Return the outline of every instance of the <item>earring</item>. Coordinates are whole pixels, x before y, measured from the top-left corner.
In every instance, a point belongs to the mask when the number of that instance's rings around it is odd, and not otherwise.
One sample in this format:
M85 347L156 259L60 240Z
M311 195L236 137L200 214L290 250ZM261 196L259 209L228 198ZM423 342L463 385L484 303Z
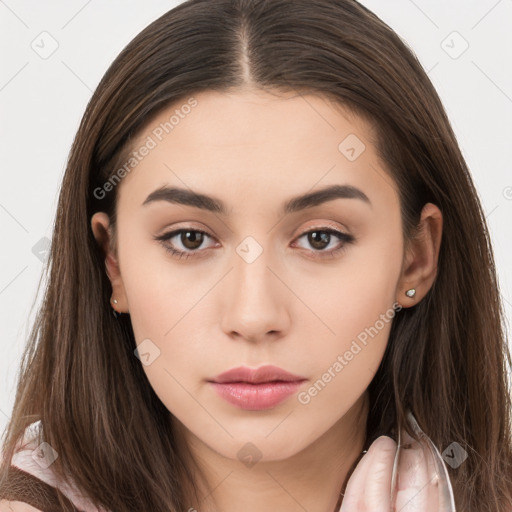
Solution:
M112 312L114 317L117 318L119 314L118 314L114 308L113 307ZM118 304L118 303L117 299L113 299L112 297L111 302L114 304Z
M413 298L414 298L415 294L416 294L416 290L413 288L410 289L405 292L405 293L408 297Z

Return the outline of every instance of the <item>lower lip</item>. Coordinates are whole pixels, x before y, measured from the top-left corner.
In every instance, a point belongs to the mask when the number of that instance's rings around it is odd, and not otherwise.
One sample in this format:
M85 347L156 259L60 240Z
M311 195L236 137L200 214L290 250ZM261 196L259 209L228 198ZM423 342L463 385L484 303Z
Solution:
M244 382L236 382L222 383L210 382L218 394L228 402L242 409L249 410L263 410L271 408L286 400L289 396L295 393L304 381L289 381L288 382L280 381L252 384Z

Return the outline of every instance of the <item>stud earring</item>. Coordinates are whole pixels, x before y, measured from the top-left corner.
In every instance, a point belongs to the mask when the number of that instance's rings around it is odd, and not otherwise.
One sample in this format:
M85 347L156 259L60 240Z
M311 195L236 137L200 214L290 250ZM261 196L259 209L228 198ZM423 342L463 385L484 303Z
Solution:
M405 293L408 297L413 298L414 298L415 294L416 294L416 290L413 288L410 289L405 292Z
M117 318L119 314L117 312L114 308L112 308L112 312L114 317ZM111 298L111 302L114 304L118 304L118 303L117 299Z

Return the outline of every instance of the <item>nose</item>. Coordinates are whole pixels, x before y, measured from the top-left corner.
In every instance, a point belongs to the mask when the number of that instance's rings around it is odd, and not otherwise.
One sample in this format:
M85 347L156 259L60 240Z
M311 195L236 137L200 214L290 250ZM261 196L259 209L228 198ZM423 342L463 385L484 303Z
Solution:
M280 276L279 266L267 258L267 254L264 250L254 261L246 260L238 254L234 254L233 260L233 268L226 277L222 292L223 298L221 316L221 328L228 336L254 342L262 341L268 339L277 339L285 335L289 328L290 320L290 311L288 305L292 295L284 283L285 279Z

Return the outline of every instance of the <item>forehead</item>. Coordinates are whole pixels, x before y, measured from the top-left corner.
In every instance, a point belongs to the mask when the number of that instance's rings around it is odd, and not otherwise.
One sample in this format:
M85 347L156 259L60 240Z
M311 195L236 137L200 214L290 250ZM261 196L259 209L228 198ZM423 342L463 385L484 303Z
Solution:
M293 92L277 93L259 90L239 90L229 92L205 91L179 101L161 111L148 123L132 144L131 150L138 152L136 164L121 182L122 195L142 204L148 194L156 188L171 184L201 192L215 190L217 196L230 191L239 198L260 195L262 199L270 199L273 195L290 196L302 193L317 186L345 183L367 189L367 195L383 192L383 185L389 189L388 194L396 196L396 187L378 159L375 148L375 132L370 124L344 107L318 95Z

